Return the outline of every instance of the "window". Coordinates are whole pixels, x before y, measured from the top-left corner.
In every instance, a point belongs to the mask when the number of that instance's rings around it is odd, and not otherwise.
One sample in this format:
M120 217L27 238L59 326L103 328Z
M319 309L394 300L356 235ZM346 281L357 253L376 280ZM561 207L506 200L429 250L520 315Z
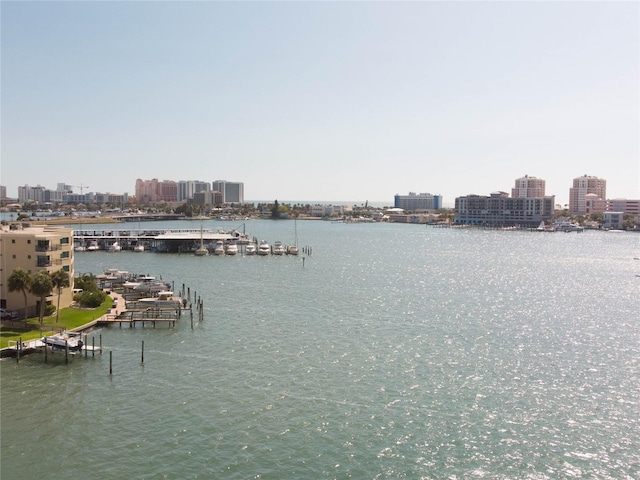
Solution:
M69 238L67 237L63 237L62 239L61 237L60 244L69 244Z

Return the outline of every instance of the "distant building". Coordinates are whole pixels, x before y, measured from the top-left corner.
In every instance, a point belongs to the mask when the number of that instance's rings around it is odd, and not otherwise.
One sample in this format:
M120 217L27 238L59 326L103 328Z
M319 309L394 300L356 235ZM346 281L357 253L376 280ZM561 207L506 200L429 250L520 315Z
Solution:
M34 187L28 185L18 186L18 199L19 203L36 202L41 203L45 203L45 187L39 185Z
M3 261L3 265L0 271L0 307L24 312L24 297L22 292L9 292L7 279L15 269L20 268L30 274L34 274L41 270L52 272L62 270L69 274L70 286L62 290L60 301L60 309L71 305L73 294L74 262L74 230L70 228L54 226L30 226L25 228L13 230L3 226L0 232L0 253ZM36 315L39 298L27 292L27 313L31 316ZM48 304L55 300L57 306L57 292L53 291L46 299Z
M587 194L595 194L598 199L606 199L606 180L593 176L583 175L585 176L574 178L572 187L569 192L569 213L574 215L587 213Z
M177 201L181 202L191 200L193 199L195 193L204 192L211 190L211 185L209 182L197 181L178 181L177 186Z
M194 205L201 205L206 207L210 207L222 204L222 195L220 192L209 190L194 193L192 201Z
M438 195L432 195L428 193L422 193L418 194L411 192L407 195L402 195L396 194L394 198L394 208L400 208L406 211L427 211L440 209L442 205L442 197Z
M488 196L471 195L455 198L454 220L456 224L483 225L500 227L513 226L536 227L543 221L547 222L553 218L555 196L532 198L519 197L513 198L504 192L495 192Z
M7 197L6 190L6 186L0 186L0 200L5 200Z
M158 203L164 203L177 202L178 196L177 182L168 180L160 181L156 180L158 179L146 180L136 179L135 196L139 204L144 205L150 205Z
M624 213L622 212L617 212L609 211L603 213L603 228L608 229L612 229L619 230L623 229Z
M311 206L310 211L311 216L318 217L323 217L340 216L344 215L345 210L344 206L340 205L335 206L331 205L317 204Z
M512 188L511 196L514 198L530 198L545 197L545 180L536 178L536 177L526 175L523 177L516 179L514 188Z
M244 204L244 184L240 182L231 182L224 180L217 180L212 183L212 190L220 192L222 195L222 203L227 204Z

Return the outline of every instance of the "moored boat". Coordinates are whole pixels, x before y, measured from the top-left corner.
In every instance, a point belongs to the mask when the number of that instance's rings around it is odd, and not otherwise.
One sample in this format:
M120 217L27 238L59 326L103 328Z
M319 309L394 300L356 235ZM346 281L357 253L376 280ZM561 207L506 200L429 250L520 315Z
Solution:
M147 307L179 308L181 307L182 303L181 298L173 296L173 291L159 291L157 297L149 297L138 300L139 303Z
M272 252L270 246L267 241L263 240L260 244L257 251L257 254L263 256L268 255Z
M245 254L248 255L255 255L257 252L257 248L255 244L256 243L250 243L246 245L245 250Z
M282 255L285 253L285 249L281 241L276 241L273 246L272 253L275 255Z
M65 350L68 348L69 351L80 351L84 345L81 333L65 331L58 334L42 337L42 341L45 345L55 349Z

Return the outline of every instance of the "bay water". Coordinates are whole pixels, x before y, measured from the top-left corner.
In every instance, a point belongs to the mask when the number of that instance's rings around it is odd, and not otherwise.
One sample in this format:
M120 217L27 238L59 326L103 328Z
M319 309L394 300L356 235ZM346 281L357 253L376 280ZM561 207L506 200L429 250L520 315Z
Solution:
M181 291L183 284L204 303L204 320L183 317L175 327L100 328L88 336L103 337L104 355L78 356L65 365L64 355L50 356L46 365L42 354L1 362L1 479L71 478L130 479L315 479L320 478L545 479L568 478L628 479L640 477L640 263L639 234L590 231L578 234L434 228L417 225L251 220L244 223L248 235L291 244L297 229L300 247L311 247L311 256L196 257L188 254L83 252L75 255L76 273L101 273L106 267L161 276ZM140 228L191 228L184 222L153 223ZM204 228L234 228L238 222L204 221ZM109 374L109 350L113 359L113 375Z

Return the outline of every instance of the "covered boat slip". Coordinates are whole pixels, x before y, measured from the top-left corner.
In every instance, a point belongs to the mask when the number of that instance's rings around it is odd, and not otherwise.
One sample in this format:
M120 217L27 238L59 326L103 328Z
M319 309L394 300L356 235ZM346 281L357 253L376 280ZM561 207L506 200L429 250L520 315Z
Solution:
M223 231L216 231L196 229L146 230L126 229L128 230L77 230L74 235L75 246L86 246L94 242L98 245L101 250L107 250L116 239L124 250L132 250L137 245L143 245L145 249L158 252L177 253L191 251L194 245L203 242L207 244L214 244L219 241L227 244L232 243L243 244L248 243L249 239L246 234L237 230Z

